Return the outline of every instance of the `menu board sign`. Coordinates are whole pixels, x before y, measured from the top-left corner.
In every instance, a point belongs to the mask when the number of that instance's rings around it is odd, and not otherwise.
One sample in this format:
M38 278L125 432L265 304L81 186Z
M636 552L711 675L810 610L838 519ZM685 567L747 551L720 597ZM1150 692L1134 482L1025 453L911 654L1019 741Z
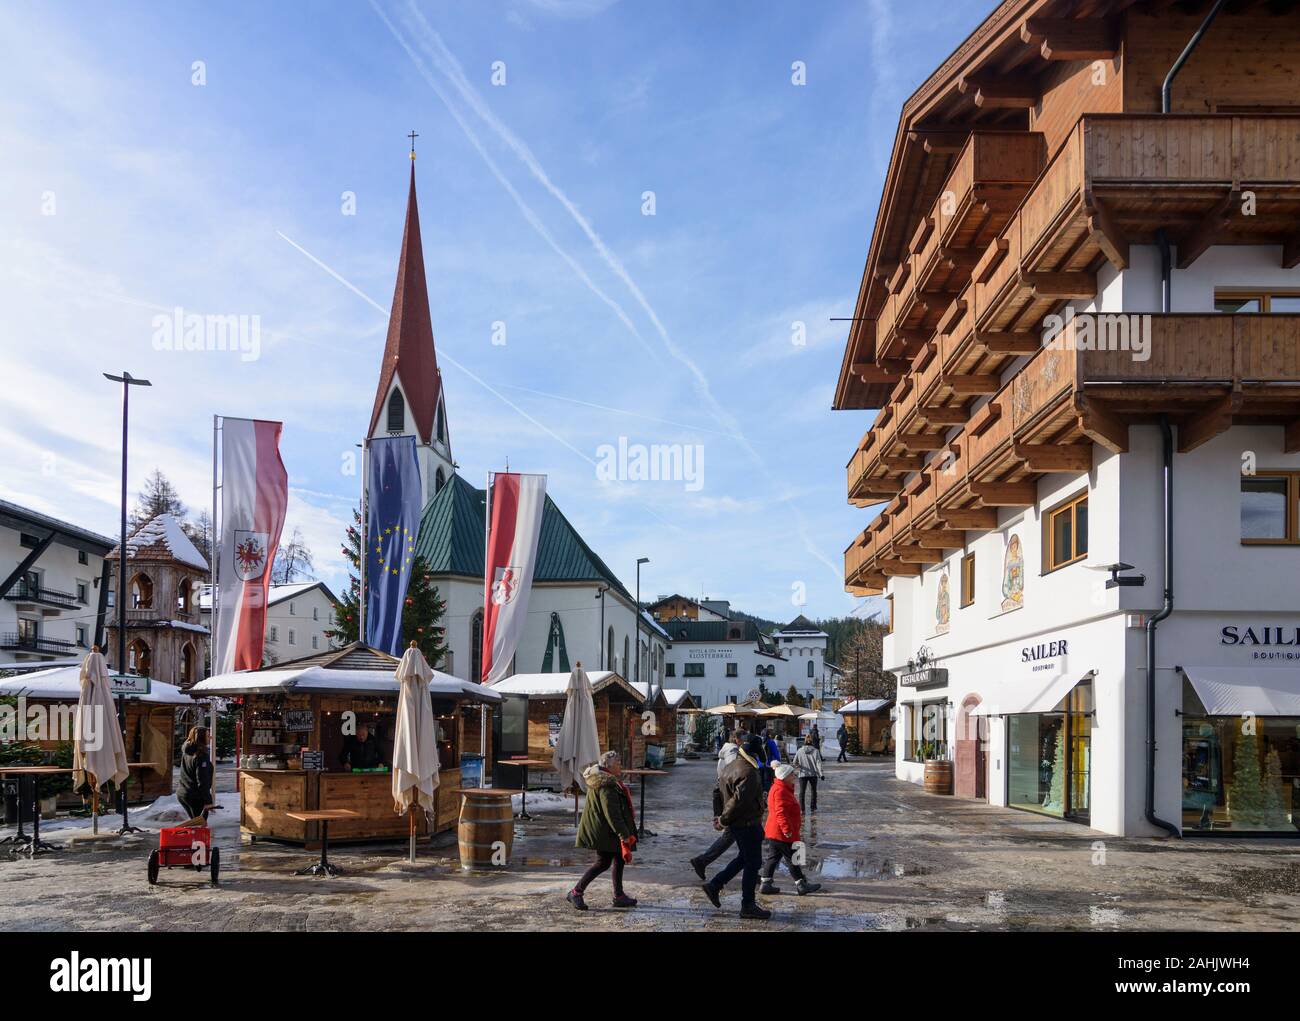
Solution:
M302 768L307 771L322 771L324 768L324 752L317 750L302 753Z
M313 715L311 710L286 710L283 717L283 730L297 732L304 732L313 730Z

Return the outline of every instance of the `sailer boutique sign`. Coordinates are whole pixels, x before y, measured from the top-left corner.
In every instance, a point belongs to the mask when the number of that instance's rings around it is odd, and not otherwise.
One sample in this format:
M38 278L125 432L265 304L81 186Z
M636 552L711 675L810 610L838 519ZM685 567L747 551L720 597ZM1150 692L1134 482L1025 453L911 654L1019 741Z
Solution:
M1300 628L1292 626L1262 626L1258 627L1229 625L1221 628L1220 645L1231 647L1244 647L1253 649L1251 658L1257 660L1300 660Z
M1020 661L1025 670L1033 674L1046 673L1055 676L1065 672L1068 652L1068 639L1055 639L1024 647L1020 651Z

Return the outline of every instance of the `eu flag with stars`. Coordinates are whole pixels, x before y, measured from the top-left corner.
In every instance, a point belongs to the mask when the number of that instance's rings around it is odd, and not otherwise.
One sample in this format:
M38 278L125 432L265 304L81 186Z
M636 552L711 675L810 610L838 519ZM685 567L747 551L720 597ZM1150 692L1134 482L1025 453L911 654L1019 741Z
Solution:
M414 436L371 439L369 456L366 546L366 577L368 593L366 608L366 642L372 647L396 656L402 655L402 614L413 565L422 501L422 489Z

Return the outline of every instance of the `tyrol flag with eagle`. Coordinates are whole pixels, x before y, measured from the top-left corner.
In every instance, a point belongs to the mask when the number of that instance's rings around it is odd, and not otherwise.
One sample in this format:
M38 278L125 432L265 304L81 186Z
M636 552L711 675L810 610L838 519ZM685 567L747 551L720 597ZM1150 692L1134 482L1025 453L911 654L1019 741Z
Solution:
M546 476L497 472L489 481L489 528L485 561L485 598L481 682L492 684L508 675L512 659L525 625L545 501Z
M260 668L263 654L268 591L274 560L285 519L288 496L288 477L278 449L283 423L272 421L220 418L221 481L220 528L216 575L217 596L215 612L214 672L218 674Z
M364 553L366 560L366 643L396 657L402 654L402 613L416 555L416 543L422 506L422 487L414 436L371 439L367 485L367 526Z

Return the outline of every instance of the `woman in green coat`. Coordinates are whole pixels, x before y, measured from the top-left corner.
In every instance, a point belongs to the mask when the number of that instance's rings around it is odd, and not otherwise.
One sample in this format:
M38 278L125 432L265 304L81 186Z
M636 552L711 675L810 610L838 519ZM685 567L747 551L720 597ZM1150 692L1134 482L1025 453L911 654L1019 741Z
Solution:
M621 774L620 754L611 750L602 754L598 763L584 769L583 776L587 789L587 798L578 828L575 845L596 851L597 858L565 898L577 910L588 910L584 898L585 889L598 876L613 866L612 877L614 892L613 906L627 908L636 907L637 899L625 895L622 884L624 865L630 862L636 842L636 826L631 793L619 778Z

